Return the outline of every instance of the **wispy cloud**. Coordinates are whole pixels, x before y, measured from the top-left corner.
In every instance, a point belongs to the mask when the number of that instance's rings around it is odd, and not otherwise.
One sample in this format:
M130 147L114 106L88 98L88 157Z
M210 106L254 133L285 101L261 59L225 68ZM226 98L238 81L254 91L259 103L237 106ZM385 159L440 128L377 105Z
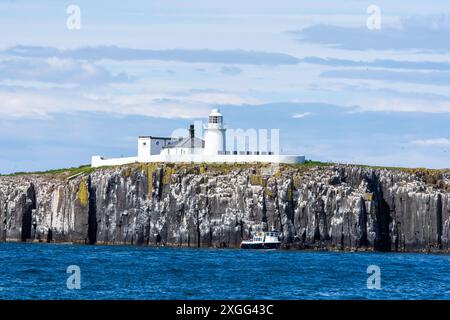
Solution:
M450 72L426 71L402 71L380 70L363 70L345 69L343 70L334 70L326 71L320 74L321 77L332 78L358 79L371 80L381 80L410 83L437 85L443 85L445 86L450 84Z
M115 46L108 46L86 47L74 49L62 50L52 47L26 46L18 46L7 49L1 53L12 56L48 58L50 57L79 59L83 60L92 61L108 59L117 61L144 60L178 61L192 63L210 63L233 64L264 65L288 65L297 64L299 60L296 57L283 53L255 51L237 50L219 50L197 49L195 50L183 49L158 50L122 48Z
M292 118L297 119L301 119L311 115L313 113L308 112L304 112L302 113L296 113L292 115Z
M450 139L446 138L437 138L433 139L415 140L411 143L418 145L429 146L450 146Z
M444 15L418 16L409 17L400 20L397 26L384 26L379 30L370 30L364 24L360 27L347 27L331 25L313 25L298 31L291 31L290 34L294 35L298 40L303 42L323 44L327 46L341 49L358 50L408 50L427 51L446 52L450 51L450 44L448 37L450 30L450 15Z
M161 118L187 119L206 116L213 105L238 105L254 103L258 103L258 100L244 97L230 93L208 92L202 92L172 95L167 93L124 94L113 92L103 92L99 93L78 91L70 89L46 89L35 90L24 88L16 88L12 90L0 89L0 99L1 103L0 116L7 118L29 117L27 118L45 118L55 114L81 112L101 112L122 115L140 115Z
M372 61L356 60L342 59L330 58L310 57L306 57L302 59L301 58L301 62L328 66L335 67L364 67L383 68L400 69L423 70L431 70L444 71L450 70L450 63L446 62L426 61L407 61L387 59L377 59Z
M90 84L101 84L115 82L129 82L133 78L125 73L121 73L116 75L111 74L107 69L89 62L51 57L49 58L9 58L0 60L0 80L13 80L34 81L54 83L75 84Z
M225 66L226 67L222 67L220 72L223 74L228 75L238 75L242 73L242 69L236 67L230 66L229 67Z

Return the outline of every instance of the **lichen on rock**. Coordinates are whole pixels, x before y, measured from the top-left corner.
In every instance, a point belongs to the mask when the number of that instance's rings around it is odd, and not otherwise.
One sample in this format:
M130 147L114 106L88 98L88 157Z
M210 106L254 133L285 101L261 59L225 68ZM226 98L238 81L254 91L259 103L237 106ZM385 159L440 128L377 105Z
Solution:
M78 198L80 202L83 207L87 207L88 203L88 195L87 184L86 179L82 179L80 182L79 187L77 194L77 198Z

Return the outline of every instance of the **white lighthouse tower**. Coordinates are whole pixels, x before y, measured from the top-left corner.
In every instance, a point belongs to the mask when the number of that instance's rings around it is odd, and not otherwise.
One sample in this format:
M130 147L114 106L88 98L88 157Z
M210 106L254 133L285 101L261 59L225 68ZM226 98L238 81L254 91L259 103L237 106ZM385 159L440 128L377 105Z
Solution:
M223 123L223 117L219 109L213 109L210 114L208 120L208 124L205 128L204 142L205 141L204 155L212 155L225 154L226 142L226 135L225 133L226 129Z

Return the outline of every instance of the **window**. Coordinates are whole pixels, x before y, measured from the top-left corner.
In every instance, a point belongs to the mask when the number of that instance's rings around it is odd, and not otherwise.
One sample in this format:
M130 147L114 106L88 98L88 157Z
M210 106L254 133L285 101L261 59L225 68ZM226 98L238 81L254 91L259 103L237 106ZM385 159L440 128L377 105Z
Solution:
M222 117L220 116L210 116L209 119L209 123L218 124L218 123L222 123Z
M146 142L143 142L143 146L146 146Z
M156 141L156 145L158 146L160 142L158 141Z

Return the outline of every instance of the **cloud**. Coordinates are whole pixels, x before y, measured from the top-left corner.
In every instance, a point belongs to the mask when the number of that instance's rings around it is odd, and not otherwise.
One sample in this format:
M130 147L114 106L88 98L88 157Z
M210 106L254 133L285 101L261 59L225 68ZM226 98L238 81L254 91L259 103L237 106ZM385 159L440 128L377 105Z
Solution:
M141 115L159 118L178 119L188 119L202 117L208 114L212 105L239 105L260 102L254 99L243 97L231 93L209 92L201 92L171 95L166 93L153 93L127 94L112 92L104 92L94 93L62 88L58 89L41 89L37 90L24 88L18 88L7 90L0 88L0 116L4 118L16 118L20 117L45 118L56 114L80 112L101 112L120 115Z
M402 19L399 21L398 26L386 26L382 25L380 30L370 30L365 25L360 27L346 27L330 25L313 25L298 31L288 32L302 42L322 44L327 46L341 49L356 50L410 50L423 51L446 52L450 51L449 33L450 31L450 15L443 15L421 16L415 16Z
M301 62L335 67L368 67L383 68L400 69L423 70L432 70L443 71L450 70L450 63L446 62L422 61L406 61L387 59L378 59L371 61L356 60L340 59L330 58L310 57L306 57L302 59L301 58Z
M280 53L256 51L236 50L220 50L198 49L194 50L182 49L155 50L147 49L140 49L122 48L115 46L84 47L82 48L62 50L52 47L26 46L16 46L1 52L5 55L23 57L46 58L52 57L68 59L75 59L93 61L107 59L119 61L144 60L177 61L191 63L211 63L234 64L261 65L290 65L299 63L299 59L288 54Z
M229 75L238 75L242 73L242 69L235 67L222 67L220 71L222 74Z
M4 118L18 118L22 117L41 118L46 118L50 113L68 112L72 112L76 110L84 111L85 110L90 110L95 111L94 107L88 105L86 101L82 101L79 97L68 94L64 96L54 90L45 90L46 94L40 91L21 89L17 89L10 91L0 91L0 115Z
M51 83L76 84L99 84L115 82L128 82L133 79L125 73L121 73L117 75L113 75L106 69L89 62L78 61L71 59L66 59L52 57L48 58L11 58L0 60L0 80L14 80L35 81Z
M189 92L194 93L225 93L225 91L224 90L220 90L215 88L193 88L189 90Z
M412 143L417 145L430 146L450 146L450 139L444 138L436 138L434 139L416 140L415 139Z
M429 101L423 100L419 101L410 99L397 99L373 98L372 100L366 101L361 103L362 107L359 108L363 111L388 112L395 112L428 113L450 113L450 101L435 102L431 104Z
M305 118L306 117L312 114L309 112L304 112L302 113L296 113L292 115L292 118L297 119Z
M359 70L345 69L343 70L336 70L326 71L320 74L321 77L332 78L358 79L371 80L383 80L393 82L400 82L434 85L443 85L445 86L450 84L450 72L424 71L419 72L405 71L375 70Z

